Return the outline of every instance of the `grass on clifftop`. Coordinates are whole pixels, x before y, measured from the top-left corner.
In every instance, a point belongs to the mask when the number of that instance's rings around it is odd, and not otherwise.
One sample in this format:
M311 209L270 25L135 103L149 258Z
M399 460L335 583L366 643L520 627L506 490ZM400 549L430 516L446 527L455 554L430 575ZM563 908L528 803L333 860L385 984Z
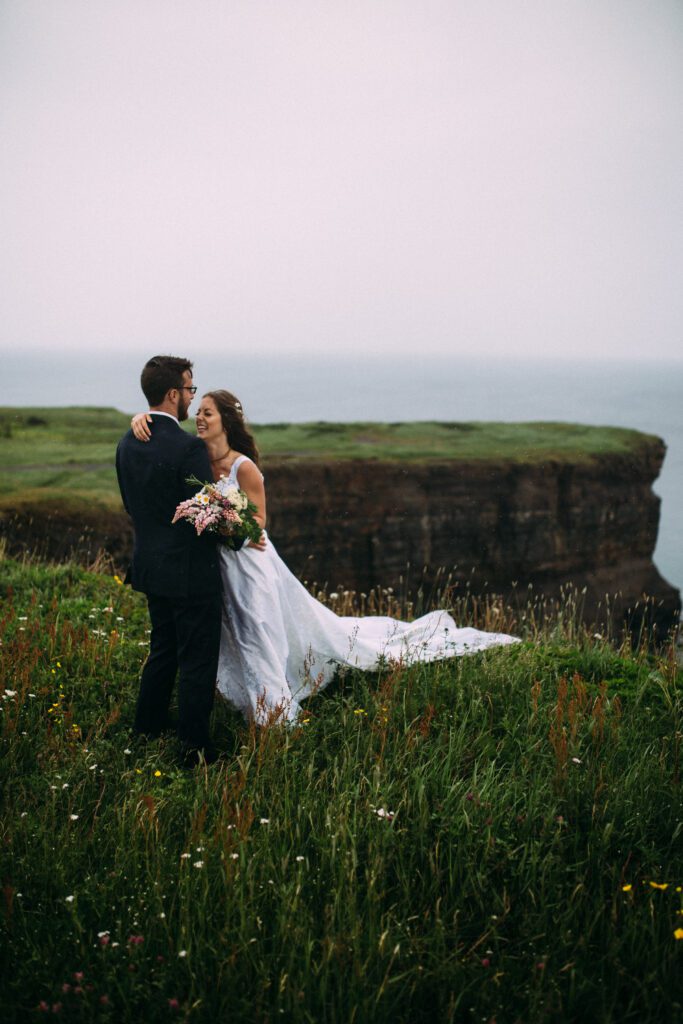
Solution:
M267 470L268 459L376 459L392 461L456 460L534 463L554 461L583 462L607 456L638 459L652 437L633 430L559 423L410 422L389 424L320 422L316 423L252 425ZM106 507L121 507L114 469L114 455L117 442L129 425L130 417L113 409L77 408L46 408L16 409L0 407L0 508L52 500L82 502L83 498ZM185 427L194 432L192 420Z
M110 575L6 560L0 564L0 781L3 803L0 852L4 897L0 929L3 1022L20 1024L54 1015L81 1022L264 1022L388 1024L475 1021L652 1024L682 1020L683 832L680 771L682 702L673 659L617 647L581 631L569 617L525 631L522 645L409 669L388 665L375 673L353 672L310 701L300 727L252 731L224 705L215 710L214 735L226 755L224 764L190 774L179 771L173 738L136 746L129 732L149 627L144 601ZM509 608L497 626L516 628ZM465 625L467 608L454 611Z

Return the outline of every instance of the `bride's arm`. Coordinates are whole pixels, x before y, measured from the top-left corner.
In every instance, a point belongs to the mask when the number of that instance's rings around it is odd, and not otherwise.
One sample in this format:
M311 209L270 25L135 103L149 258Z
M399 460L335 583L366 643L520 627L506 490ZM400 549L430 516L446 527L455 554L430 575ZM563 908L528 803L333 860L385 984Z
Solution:
M148 413L138 413L133 416L131 420L131 428L134 435L139 441L149 441L152 435L149 429L148 424L152 422L152 416Z
M237 469L237 481L240 489L244 491L249 499L256 507L255 518L261 528L265 530L266 522L266 498L262 475L254 463L245 460ZM256 547L260 550L265 549L265 537L259 543L249 542L248 546Z

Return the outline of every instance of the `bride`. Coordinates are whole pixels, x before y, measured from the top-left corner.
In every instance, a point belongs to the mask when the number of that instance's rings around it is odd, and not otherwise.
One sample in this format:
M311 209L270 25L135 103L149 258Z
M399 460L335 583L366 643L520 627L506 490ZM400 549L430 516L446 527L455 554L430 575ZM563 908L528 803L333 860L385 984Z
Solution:
M339 665L373 670L382 658L404 661L428 661L473 653L492 647L519 642L512 636L459 627L445 610L431 612L410 623L382 616L354 617L338 616L314 598L287 568L266 533L266 496L256 443L245 422L241 402L227 390L215 390L203 395L196 416L197 433L207 446L215 481L221 489L238 486L258 508L256 517L265 534L259 544L247 543L239 552L218 545L223 594L223 609L217 686L224 698L247 718L260 724L297 720L301 701L329 683ZM147 413L135 415L131 425L138 440L148 440Z

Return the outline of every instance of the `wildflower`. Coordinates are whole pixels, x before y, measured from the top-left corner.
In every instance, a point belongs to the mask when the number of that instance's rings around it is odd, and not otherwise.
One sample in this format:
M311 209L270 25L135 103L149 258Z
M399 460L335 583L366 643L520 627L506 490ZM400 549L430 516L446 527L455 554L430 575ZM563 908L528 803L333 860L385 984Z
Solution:
M581 759L577 757L572 757L572 759L571 759L574 764L579 765L582 763Z
M199 860L195 862L194 861L193 866L198 869L199 869L203 868L204 864L204 860Z
M78 971L80 972L74 972L73 977L74 980L79 983L83 980L84 976L84 972Z
M188 852L185 852L181 854L181 859L189 859L191 856L192 855Z
M128 939L128 944L132 946L138 946L144 943L144 937L141 935L131 935Z
M109 606L108 607L104 607L102 610L107 613L113 613L113 607Z
M230 855L231 859L236 860L239 858L239 854L237 853L233 853Z
M74 902L75 897L73 896L75 895L70 895L66 897L65 900L67 903L71 903Z
M9 689L5 689L4 693L6 697L11 698L15 697L17 693L17 691Z
M180 950L178 953L178 957L180 958L184 958L188 955L186 950Z
M161 912L159 915L160 920L161 919L165 919L166 917L166 916L165 912Z
M296 859L297 862L303 862L305 859L306 858L302 855L297 855L295 859Z
M384 819L391 821L395 817L395 812L385 810L382 806L374 811L378 817Z
M46 1001L42 1000L38 1005L37 1009L41 1012L49 1012L50 1007L49 1006L49 1005Z
M70 820L74 821L78 820L79 816L80 815L74 814L70 814Z
M481 961L481 966L485 968L489 967L491 962L489 958L488 957L484 957Z
M260 818L260 824L265 825L265 824L269 824L270 819L266 818Z
M673 933L676 940L683 940L683 928L678 927Z
M62 986L62 990L64 994L67 994L71 989L71 985L68 983L64 983Z
M632 889L632 885L633 884L629 883L622 886L622 891L625 892L630 892Z
M99 942L102 947L106 947L110 942L110 937L108 933L100 934Z
M176 1011L179 1009L180 1004L177 998L168 998L168 1005L169 1009Z
M162 772L161 771L157 769L154 773L154 776L157 777L157 778L162 776Z
M669 883L658 883L650 880L649 884L651 888L656 889L662 891L667 890Z
M63 1005L61 1002L57 1002L52 1004L51 1010L53 1014L57 1014L57 1013L61 1012L62 1006Z
M127 748L123 750L124 755L129 755L133 752L128 748Z

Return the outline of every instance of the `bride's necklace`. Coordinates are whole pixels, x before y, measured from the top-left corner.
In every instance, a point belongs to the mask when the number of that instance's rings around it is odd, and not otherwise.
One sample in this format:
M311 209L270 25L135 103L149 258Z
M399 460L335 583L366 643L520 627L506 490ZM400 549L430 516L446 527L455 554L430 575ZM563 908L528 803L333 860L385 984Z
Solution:
M225 453L221 456L217 458L209 460L212 464L221 461L229 455L232 451L233 450L229 447Z

